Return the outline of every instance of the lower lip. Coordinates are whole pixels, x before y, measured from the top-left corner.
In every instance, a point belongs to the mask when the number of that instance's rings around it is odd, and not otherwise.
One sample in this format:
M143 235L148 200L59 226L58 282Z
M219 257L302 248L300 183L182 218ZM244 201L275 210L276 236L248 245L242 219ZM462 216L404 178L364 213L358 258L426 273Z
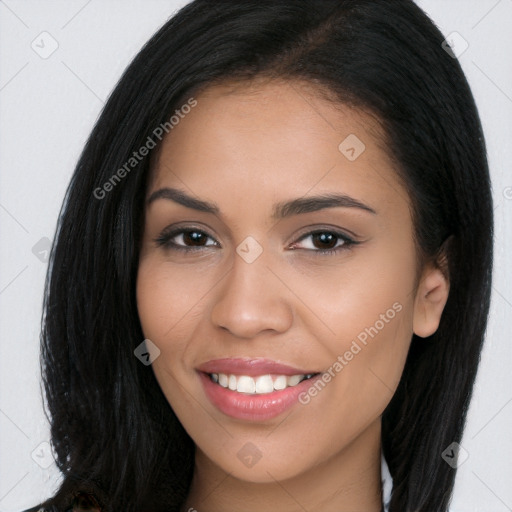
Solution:
M319 378L321 378L321 374L317 375L298 384L281 390L266 394L246 394L237 392L223 387L212 381L209 375L203 372L199 372L200 378L207 396L213 404L223 413L233 418L251 421L264 421L276 417L297 403L299 395L304 392Z

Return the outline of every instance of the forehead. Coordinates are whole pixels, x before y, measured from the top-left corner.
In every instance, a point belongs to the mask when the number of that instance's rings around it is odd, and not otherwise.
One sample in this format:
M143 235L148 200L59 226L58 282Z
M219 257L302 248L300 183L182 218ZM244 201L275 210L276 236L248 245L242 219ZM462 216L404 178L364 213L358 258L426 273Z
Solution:
M266 198L273 199L286 196L302 196L310 192L330 192L336 190L386 202L400 200L408 202L407 194L400 184L393 164L386 150L385 136L378 120L371 114L328 100L325 90L306 83L273 80L269 82L232 83L210 86L194 97L198 104L181 118L164 139L153 164L150 192L162 186L179 185L194 194L215 198L225 197L233 202L233 191L237 192L236 196L246 201L258 196L257 206L261 206Z

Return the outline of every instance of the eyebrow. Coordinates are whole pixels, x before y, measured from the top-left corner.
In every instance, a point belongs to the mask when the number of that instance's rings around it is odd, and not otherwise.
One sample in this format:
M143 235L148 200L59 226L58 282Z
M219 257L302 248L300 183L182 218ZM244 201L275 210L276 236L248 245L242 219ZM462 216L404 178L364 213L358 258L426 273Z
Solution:
M324 209L334 207L357 208L375 215L377 214L376 210L356 199L344 194L322 194L315 196L298 198L288 201L278 203L273 207L272 219L277 220L300 214L310 213ZM151 194L147 200L148 207L154 200L163 199L171 200L183 206L203 212L215 214L220 214L220 208L214 203L192 197L183 191L175 188L166 187L157 190Z

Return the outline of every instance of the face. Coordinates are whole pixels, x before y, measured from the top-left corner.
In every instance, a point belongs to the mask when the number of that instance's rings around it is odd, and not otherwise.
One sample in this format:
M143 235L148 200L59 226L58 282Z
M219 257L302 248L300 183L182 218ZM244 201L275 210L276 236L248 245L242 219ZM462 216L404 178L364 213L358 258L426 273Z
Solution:
M421 276L417 267L409 200L385 151L374 119L360 112L332 104L304 84L277 82L256 85L211 87L196 97L197 103L166 136L154 164L147 194L144 235L137 280L138 311L144 334L161 351L151 367L174 412L196 444L199 458L245 481L262 482L292 478L348 451L362 440L373 445L380 434L380 417L398 385L413 332L424 335L438 324L422 303Z

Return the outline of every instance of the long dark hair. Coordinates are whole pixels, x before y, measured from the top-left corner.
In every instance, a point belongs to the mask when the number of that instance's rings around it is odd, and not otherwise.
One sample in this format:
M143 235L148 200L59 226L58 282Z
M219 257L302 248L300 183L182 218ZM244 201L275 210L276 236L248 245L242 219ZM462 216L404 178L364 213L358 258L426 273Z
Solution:
M177 108L216 82L249 80L259 77L307 81L330 93L332 100L371 112L384 128L388 150L412 201L416 245L424 258L437 262L450 277L450 294L437 332L427 339L413 339L401 382L383 416L383 448L394 482L390 512L445 511L452 495L455 471L440 458L445 447L461 439L485 332L490 300L492 264L493 210L485 145L476 105L459 63L442 46L444 36L412 0L194 0L179 11L146 44L126 70L108 100L84 148L66 194L57 227L46 284L43 316L41 361L53 447L64 479L57 494L45 503L64 511L77 491L93 492L107 511L178 511L188 492L194 465L194 444L181 425L161 391L150 366L142 365L133 352L143 339L136 306L135 286L150 157L142 158L134 166L125 165ZM111 177L124 167L123 179L114 182Z

